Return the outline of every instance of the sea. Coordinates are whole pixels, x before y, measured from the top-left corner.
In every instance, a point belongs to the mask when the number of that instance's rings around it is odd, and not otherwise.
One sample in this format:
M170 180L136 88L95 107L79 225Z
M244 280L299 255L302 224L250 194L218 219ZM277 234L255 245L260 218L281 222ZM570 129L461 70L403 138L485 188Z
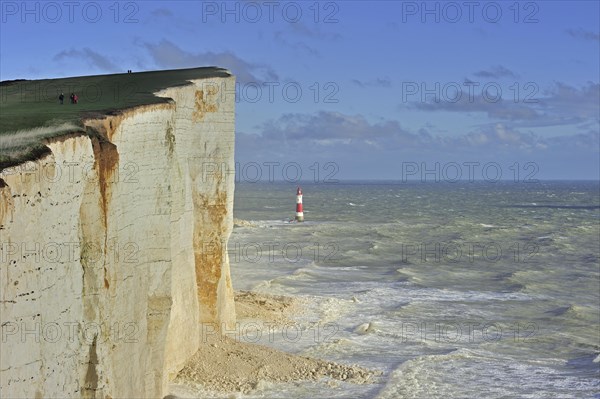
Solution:
M241 329L237 338L300 354L381 371L369 385L328 379L293 383L261 384L243 398L600 398L600 185L595 181L481 182L433 182L351 181L332 183L302 183L305 222L294 223L297 184L283 182L237 183L235 192L234 215L239 225L233 229L228 248L234 288L295 297L303 300L302 313L281 329Z

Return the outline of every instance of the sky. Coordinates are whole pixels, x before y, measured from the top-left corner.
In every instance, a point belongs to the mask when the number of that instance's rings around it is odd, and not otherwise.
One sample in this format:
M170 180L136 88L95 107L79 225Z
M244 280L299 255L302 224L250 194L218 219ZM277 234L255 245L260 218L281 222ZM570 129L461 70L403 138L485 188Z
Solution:
M443 181L473 180L529 182L552 179L600 179L600 2L589 1L235 1L61 1L0 1L0 80L36 79L217 65L228 69L237 76L236 103L236 158L239 180L298 179L318 181L356 179Z

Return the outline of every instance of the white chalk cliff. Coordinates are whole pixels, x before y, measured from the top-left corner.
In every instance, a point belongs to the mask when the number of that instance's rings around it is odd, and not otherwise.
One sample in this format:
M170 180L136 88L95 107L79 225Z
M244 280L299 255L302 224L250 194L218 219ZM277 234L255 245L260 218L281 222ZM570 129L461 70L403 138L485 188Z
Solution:
M226 245L232 228L234 177L226 172L234 170L234 77L223 77L190 81L188 85L164 89L156 95L171 99L167 103L134 107L116 115L84 121L89 133L77 132L45 141L51 153L39 160L0 170L0 320L3 326L0 347L0 397L20 398L73 397L106 398L163 398L169 381L198 349L200 328L216 328L236 322Z

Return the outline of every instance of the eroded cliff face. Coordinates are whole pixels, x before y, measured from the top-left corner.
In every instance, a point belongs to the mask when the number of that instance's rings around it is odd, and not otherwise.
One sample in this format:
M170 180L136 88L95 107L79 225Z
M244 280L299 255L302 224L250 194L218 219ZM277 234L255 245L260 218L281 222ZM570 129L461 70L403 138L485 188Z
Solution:
M164 396L169 380L198 349L200 331L235 324L233 296L226 246L231 231L234 188L234 161L234 77L198 80L189 85L164 90L157 95L173 99L167 104L141 106L107 118L86 121L88 135L80 132L47 141L51 155L0 172L0 303L2 330L0 357L0 397L79 397L102 398Z

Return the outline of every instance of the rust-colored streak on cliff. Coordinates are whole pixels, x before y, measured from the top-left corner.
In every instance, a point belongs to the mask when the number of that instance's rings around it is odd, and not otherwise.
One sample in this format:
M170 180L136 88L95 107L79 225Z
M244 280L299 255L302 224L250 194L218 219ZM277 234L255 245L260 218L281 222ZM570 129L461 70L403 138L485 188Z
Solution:
M213 322L217 320L217 292L222 270L222 264L224 257L224 247L221 239L224 229L223 222L227 213L227 193L217 190L211 201L205 196L199 193L193 193L193 199L196 217L194 236L196 283L198 291L198 296L201 307L202 322ZM211 226L209 232L205 231L204 226Z
M202 121L206 113L214 113L218 111L218 105L216 96L218 92L218 87L210 85L206 87L206 91L202 90L197 90L195 93L195 110L193 113L193 121L197 122Z
M110 202L111 194L111 185L113 182L113 175L118 166L119 155L116 146L109 142L99 140L94 138L92 142L95 160L95 167L98 177L98 182L101 195L101 206L103 214L103 225L106 230L107 225L108 203Z
M119 155L116 146L109 142L95 138L91 141L94 153L95 163L95 167L98 177L99 190L101 195L100 202L103 218L103 223L104 231L108 232L107 226L108 224L108 208L112 192L113 176L118 167ZM104 269L104 286L108 289L110 285L106 276L107 272L105 264ZM108 236L105 234L104 253L108 254Z
M0 179L0 229L4 228L3 227L4 223L10 221L8 217L9 213L12 217L12 213L14 206L10 188L3 179Z

